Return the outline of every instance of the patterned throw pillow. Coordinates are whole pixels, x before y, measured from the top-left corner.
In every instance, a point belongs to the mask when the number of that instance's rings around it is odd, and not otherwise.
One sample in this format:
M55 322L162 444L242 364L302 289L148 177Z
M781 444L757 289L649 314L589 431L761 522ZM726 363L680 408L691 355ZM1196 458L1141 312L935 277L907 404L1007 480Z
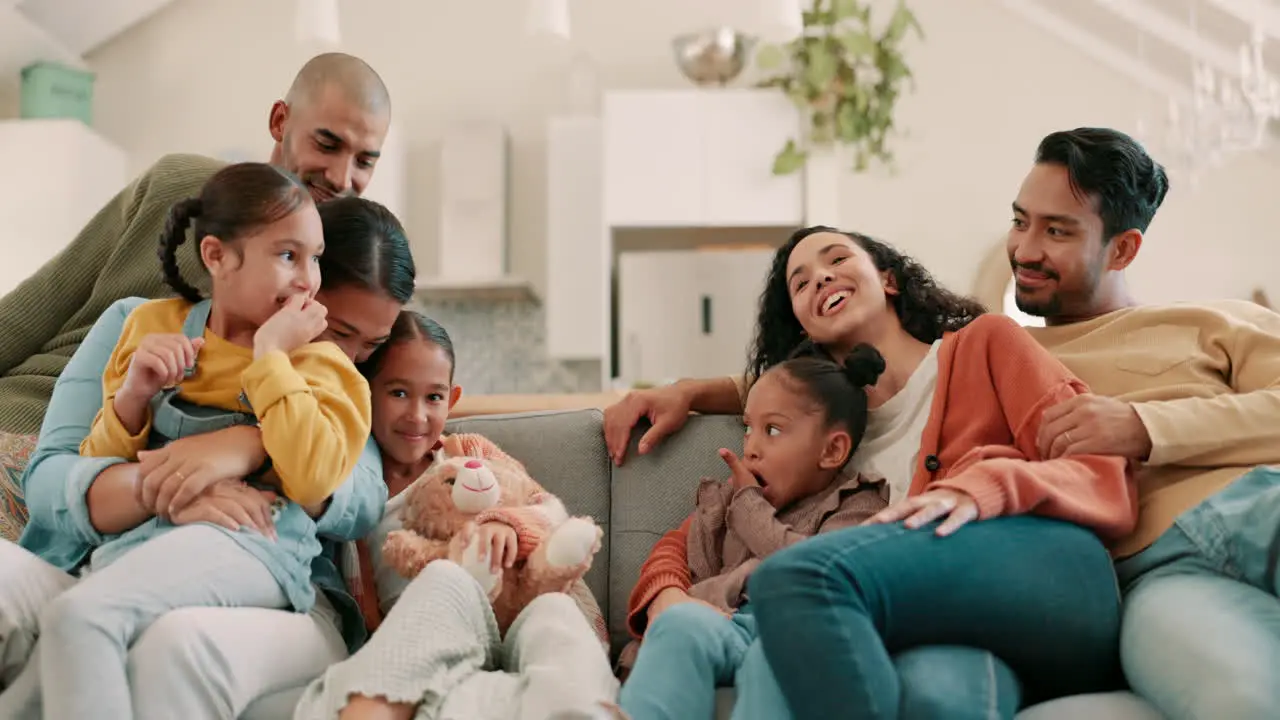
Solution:
M0 538L16 541L27 521L28 516L27 509L23 500L19 482L37 442L37 436L0 433Z

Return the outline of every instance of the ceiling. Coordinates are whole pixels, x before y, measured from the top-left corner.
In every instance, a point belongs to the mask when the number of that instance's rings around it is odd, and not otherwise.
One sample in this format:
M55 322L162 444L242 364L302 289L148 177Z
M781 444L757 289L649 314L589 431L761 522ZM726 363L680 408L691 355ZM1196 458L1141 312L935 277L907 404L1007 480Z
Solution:
M173 0L16 0L0 0L16 5L17 10L56 39L71 53L82 56L168 5Z
M19 81L21 68L37 60L54 61L77 67L84 67L83 56L168 5L173 0L0 0L0 91L11 90Z
M1152 91L1185 100L1190 98L1193 61L1200 60L1225 77L1240 78L1241 48L1257 29L1265 36L1263 55L1267 70L1280 78L1280 0L1001 0L1008 9Z
M1163 86L1171 82L1183 85L1189 92L1192 59L1202 59L1216 70L1238 76L1240 65L1240 46L1248 42L1255 25L1249 18L1255 18L1267 37L1264 55L1272 72L1280 71L1280 5L1272 0L1069 0L1003 0L1006 7L1061 37L1078 33L1080 49L1092 55L1106 54L1107 58L1099 57L1117 70L1132 75L1143 84Z

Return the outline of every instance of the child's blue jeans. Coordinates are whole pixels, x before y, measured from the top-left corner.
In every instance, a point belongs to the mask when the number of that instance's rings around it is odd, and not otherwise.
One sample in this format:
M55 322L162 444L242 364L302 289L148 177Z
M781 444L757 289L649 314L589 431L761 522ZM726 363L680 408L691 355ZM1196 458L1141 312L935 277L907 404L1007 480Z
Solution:
M733 720L767 719L774 720L790 718L790 714L757 639L755 621L748 607L741 608L730 620L702 603L689 602L672 606L663 612L648 629L635 665L621 691L619 704L633 720L710 720L714 715L716 687L732 686L738 690L732 716Z

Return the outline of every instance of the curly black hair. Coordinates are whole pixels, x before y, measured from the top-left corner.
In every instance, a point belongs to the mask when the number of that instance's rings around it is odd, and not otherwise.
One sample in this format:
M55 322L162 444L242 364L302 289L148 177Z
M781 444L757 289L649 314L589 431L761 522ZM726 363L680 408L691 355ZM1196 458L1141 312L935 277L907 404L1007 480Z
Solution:
M975 299L958 295L940 286L923 266L889 244L855 232L846 232L825 226L813 226L796 231L776 253L760 297L755 335L749 356L746 378L756 378L773 366L787 359L807 335L793 312L786 274L788 262L793 249L808 236L822 232L839 234L849 238L867 252L878 269L891 273L899 292L891 297L893 307L904 329L921 342L932 343L942 337L943 333L958 330L986 312L986 308Z

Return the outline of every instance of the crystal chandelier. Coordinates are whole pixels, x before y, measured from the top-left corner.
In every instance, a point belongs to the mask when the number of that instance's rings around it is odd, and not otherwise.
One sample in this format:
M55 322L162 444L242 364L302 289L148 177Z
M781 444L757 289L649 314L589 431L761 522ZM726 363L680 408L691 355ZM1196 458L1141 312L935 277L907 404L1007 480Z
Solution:
M1187 171L1193 184L1203 170L1221 163L1231 155L1259 150L1266 144L1270 122L1280 117L1280 82L1266 70L1263 59L1263 45L1267 36L1261 27L1255 27L1250 41L1239 48L1239 79L1215 71L1208 63L1197 59L1192 66L1192 94L1188 104L1170 98L1165 141L1177 163ZM1191 25L1195 29L1194 4L1191 11Z

